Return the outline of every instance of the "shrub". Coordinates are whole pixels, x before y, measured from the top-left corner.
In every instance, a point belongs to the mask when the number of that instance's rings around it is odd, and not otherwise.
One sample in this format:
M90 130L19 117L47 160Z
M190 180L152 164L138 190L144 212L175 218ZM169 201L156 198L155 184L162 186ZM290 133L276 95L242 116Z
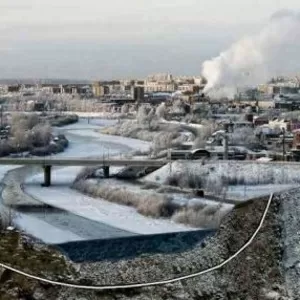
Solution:
M166 185L175 186L177 186L175 187L179 186L180 179L181 175L180 173L175 173L173 174L168 177L167 178L165 182Z
M162 217L171 217L174 213L180 206L172 202L172 199L162 195L154 194L147 194L143 195L129 191L125 188L111 188L107 186L103 187L91 184L83 180L78 178L88 174L84 173L77 176L76 180L73 184L73 188L74 188L84 193L94 197L98 197L107 200L107 201L123 205L135 207L140 214L157 218Z
M77 115L60 115L62 116L57 115L51 118L50 123L52 126L60 127L76 123L78 122L79 118Z
M149 195L142 197L138 204L137 209L138 212L146 216L150 216L156 218L162 217L164 218L171 217L174 213L178 207L175 203L172 203L172 199L168 198L164 196L156 195L152 194L154 195Z
M199 207L195 206L187 207L182 208L182 209L175 213L172 219L176 222L192 226L198 228L198 227L205 228L218 228L220 225L222 220L227 213L227 211L223 210L221 206L205 206L203 209L201 205Z
M199 189L200 188L204 187L205 183L205 179L192 173L187 170L178 173L174 173L168 177L167 178L165 182L166 185L174 186L178 187L179 186L183 188Z
M92 178L95 173L99 168L98 166L94 167L88 167L82 168L80 172L77 175L75 179L75 182L77 182L81 180L85 180L89 178Z
M60 153L64 151L64 147L61 145L55 143L47 146L41 147L37 147L31 150L30 153L31 155L38 156L46 156L48 155Z
M39 147L41 146L45 146L49 144L51 140L52 135L51 134L52 130L50 126L46 124L44 125L38 124L40 125L36 125L32 130L31 135L32 133L33 146Z

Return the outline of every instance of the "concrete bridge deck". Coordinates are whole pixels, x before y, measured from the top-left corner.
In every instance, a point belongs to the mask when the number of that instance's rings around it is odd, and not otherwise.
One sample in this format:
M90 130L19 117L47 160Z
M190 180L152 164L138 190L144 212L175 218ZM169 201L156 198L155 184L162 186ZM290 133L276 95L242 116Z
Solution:
M103 168L104 174L105 177L109 177L109 169L111 166L138 167L155 167L159 168L173 161L169 159L154 160L148 159L140 160L142 159L112 159L105 157L103 159L87 158L56 158L58 157L51 158L0 158L0 165L40 165L44 170L44 186L51 186L51 170L52 166L80 166L85 167L98 166ZM239 161L238 164L254 164L267 165L271 164L290 165L295 165L300 166L300 162L293 162L273 161L269 162L253 161ZM220 160L218 163L231 163L235 161ZM201 163L201 160L198 160L194 163ZM188 160L189 163L194 161ZM208 164L211 162L207 162Z
M169 162L166 160L149 160L119 159L112 159L106 158L102 159L86 158L0 158L0 165L40 165L44 170L44 181L43 186L49 187L51 184L51 170L53 166L80 166L85 167L98 166L103 168L103 172L105 177L109 178L109 167L114 166L145 167L162 167Z
M121 166L144 167L161 167L171 161L167 160L145 160L123 159L112 159L106 158L102 159L78 158L0 158L0 165L30 165L53 166L113 166Z

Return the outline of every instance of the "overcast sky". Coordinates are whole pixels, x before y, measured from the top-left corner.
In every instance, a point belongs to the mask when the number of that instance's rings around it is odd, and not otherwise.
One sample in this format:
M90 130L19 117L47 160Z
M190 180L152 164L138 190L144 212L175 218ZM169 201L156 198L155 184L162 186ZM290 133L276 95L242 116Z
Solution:
M83 0L0 0L0 78L55 78L96 79L136 77L143 77L150 73L163 72L171 72L175 74L200 74L202 61L217 55L237 39L247 34L257 31L270 17L275 12L282 9L300 10L300 0L185 0Z

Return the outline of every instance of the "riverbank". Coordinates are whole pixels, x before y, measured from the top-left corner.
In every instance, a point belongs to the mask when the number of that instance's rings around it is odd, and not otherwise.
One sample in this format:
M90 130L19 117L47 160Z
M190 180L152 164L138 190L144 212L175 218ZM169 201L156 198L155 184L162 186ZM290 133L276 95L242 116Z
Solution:
M196 278L162 286L127 290L95 292L55 287L50 289L34 283L29 285L32 294L38 289L42 299L72 299L85 298L93 300L101 298L110 300L115 299L154 299L158 300L169 299L189 299L193 300L200 299L222 300L237 299L259 299L263 300L276 299L283 299L287 300L298 299L291 294L288 298L281 267L283 242L281 233L283 229L281 219L282 197L286 199L293 195L284 193L279 196L275 196L259 233L250 246L241 254L222 268ZM114 261L105 261L94 263L80 263L72 266L76 269L77 273L84 281L77 280L73 275L71 281L90 285L107 285L137 283L153 281L164 280L194 273L218 265L232 255L246 243L253 234L259 224L267 204L267 198L261 198L244 204L234 209L232 213L226 217L220 229L215 236L209 238L192 248L180 253L164 254L145 254L129 259L122 259ZM11 287L22 286L12 275L11 280ZM60 280L70 282L70 277L61 274ZM1 293L11 293L10 287ZM47 277L52 276L49 268ZM14 295L10 299L19 299ZM298 189L295 193L299 193Z

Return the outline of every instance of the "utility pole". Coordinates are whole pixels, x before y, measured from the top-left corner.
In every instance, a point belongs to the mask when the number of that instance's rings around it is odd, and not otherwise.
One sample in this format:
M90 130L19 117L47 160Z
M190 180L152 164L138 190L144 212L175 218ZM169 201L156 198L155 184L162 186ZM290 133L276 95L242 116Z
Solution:
M228 134L228 133L227 131L224 135L224 143L225 141L224 150L224 160L228 160L228 137L229 139Z
M285 147L285 128L282 129L283 133L283 137L282 142L283 150L282 148L283 152L283 160L285 161L286 150Z
M0 109L1 119L1 131L3 128L3 105L0 105Z

